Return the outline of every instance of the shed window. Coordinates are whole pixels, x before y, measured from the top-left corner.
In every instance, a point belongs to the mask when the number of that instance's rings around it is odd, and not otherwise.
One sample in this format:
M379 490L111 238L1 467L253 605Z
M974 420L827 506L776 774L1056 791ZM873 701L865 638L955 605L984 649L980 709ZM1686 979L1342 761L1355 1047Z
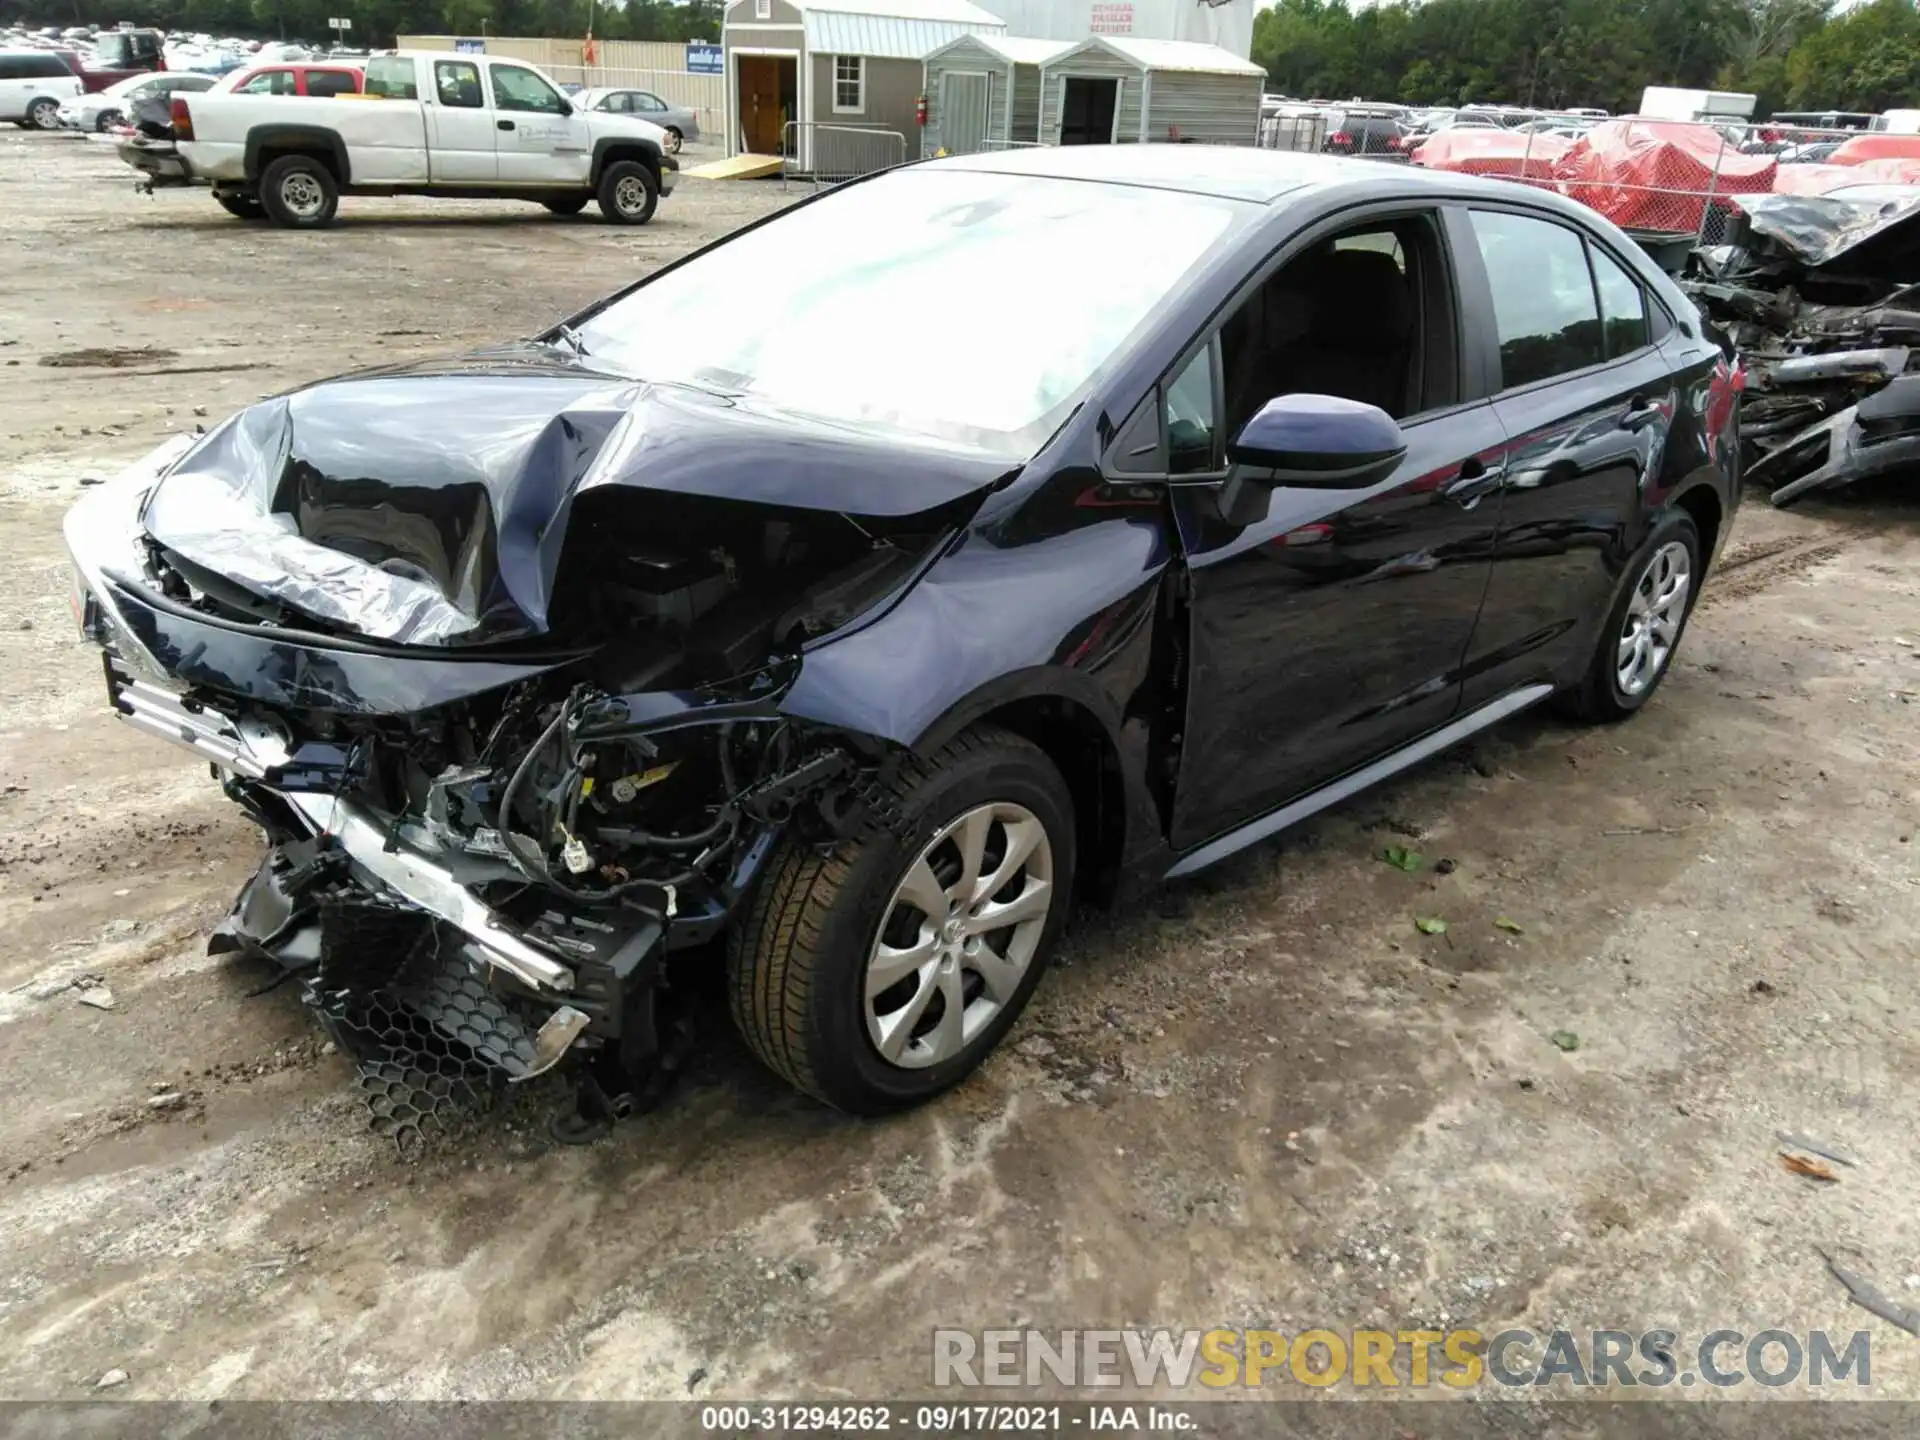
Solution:
M754 14L756 19L764 21L771 19L771 0L755 0Z
M834 64L833 112L839 114L859 114L864 112L864 58L857 56L835 56Z

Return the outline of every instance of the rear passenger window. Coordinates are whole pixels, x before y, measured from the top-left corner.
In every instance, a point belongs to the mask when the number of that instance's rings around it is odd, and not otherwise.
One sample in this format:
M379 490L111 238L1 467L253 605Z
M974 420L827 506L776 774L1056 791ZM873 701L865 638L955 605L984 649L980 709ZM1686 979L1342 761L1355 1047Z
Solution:
M307 75L307 94L311 97L331 97L346 93L352 93L355 89L355 78L351 73L340 71L309 71Z
M236 93L252 94L293 95L296 91L295 77L291 71L280 70L264 72L253 77L239 87Z
M438 100L442 106L456 108L483 108L484 100L478 68L474 63L444 61L435 63L435 81Z
M1589 246L1603 325L1606 355L1609 359L1628 354L1650 344L1646 296L1638 282L1605 251Z
M419 99L413 59L404 57L376 57L368 62L365 74L365 92L373 96L411 100Z
M1583 240L1574 230L1546 221L1504 212L1471 211L1471 220L1488 278L1498 335L1503 388L1520 387L1596 364L1603 359L1600 318Z

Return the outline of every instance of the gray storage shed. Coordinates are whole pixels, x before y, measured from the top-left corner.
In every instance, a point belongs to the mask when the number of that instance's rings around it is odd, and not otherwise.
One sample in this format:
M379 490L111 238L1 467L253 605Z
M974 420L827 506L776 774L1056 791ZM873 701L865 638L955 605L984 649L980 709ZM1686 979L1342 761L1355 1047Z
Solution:
M968 0L731 0L723 10L722 41L726 109L724 130L728 154L785 155L803 171L856 174L919 156L917 113L926 54L964 35L1004 32L1005 22Z
M927 102L927 123L922 132L921 155L928 158L942 152L961 154L1039 142L1042 65L1073 48L1073 42L976 34L957 39L926 56L923 94Z
M1093 36L1042 65L1041 140L1049 145L1173 141L1253 145L1257 137L1265 69L1218 46L1192 42L1137 39L1123 36Z

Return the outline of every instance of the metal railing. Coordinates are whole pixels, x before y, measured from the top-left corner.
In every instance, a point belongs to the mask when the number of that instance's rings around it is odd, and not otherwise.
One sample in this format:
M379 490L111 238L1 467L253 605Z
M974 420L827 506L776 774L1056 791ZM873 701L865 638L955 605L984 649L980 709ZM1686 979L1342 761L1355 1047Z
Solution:
M1282 113L1263 114L1259 120L1255 143L1260 148L1299 152L1318 152L1323 148L1327 127L1327 114L1317 111L1308 113Z
M787 121L782 129L782 188L792 179L810 180L814 186L840 183L905 163L907 151L906 137L901 132L813 122Z

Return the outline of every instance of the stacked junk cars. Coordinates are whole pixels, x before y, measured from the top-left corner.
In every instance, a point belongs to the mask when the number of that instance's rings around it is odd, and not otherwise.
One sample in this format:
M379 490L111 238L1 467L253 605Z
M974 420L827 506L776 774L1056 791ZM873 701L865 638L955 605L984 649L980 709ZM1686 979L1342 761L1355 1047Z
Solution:
M1768 489L1776 506L1920 464L1920 136L1630 119L1596 124L1578 138L1490 130L1438 135L1414 153L1415 164L1496 176L1561 192L1599 211L1627 231L1676 276L1744 368L1742 426L1749 480Z

